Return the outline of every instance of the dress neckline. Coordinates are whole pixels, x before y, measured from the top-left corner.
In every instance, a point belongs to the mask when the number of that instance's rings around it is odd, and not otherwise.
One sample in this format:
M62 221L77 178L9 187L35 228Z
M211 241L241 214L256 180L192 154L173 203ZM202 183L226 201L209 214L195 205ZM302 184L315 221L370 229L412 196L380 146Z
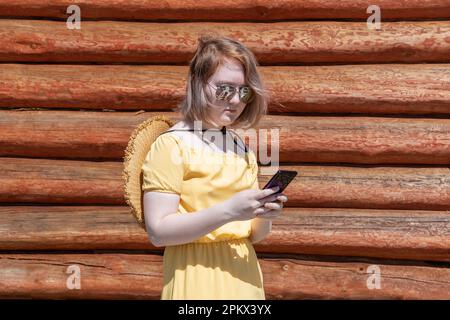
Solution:
M225 152L216 150L212 150L206 147L206 146L202 149L197 148L193 146L189 145L180 137L174 134L170 135L175 138L180 142L187 148L195 152L201 153L204 152L220 156L233 156L238 157L245 160L245 154L249 154L250 153L248 150L244 153L244 157L240 156L237 154L233 152Z
M247 146L238 135L234 136L230 133L230 135L235 145L239 147L240 149L244 150L244 156L247 157L249 152L249 150ZM169 133L175 131L200 132L204 132L212 129L206 129L199 130L188 128L189 129L183 128L185 129L171 129L166 131L161 134ZM209 150L205 148L209 152L213 153L217 153L220 155L225 155L231 154L240 157L239 155L233 152L225 152L221 151ZM225 137L227 133L227 129L224 125L220 130L218 129L213 129L214 130L221 131ZM236 136L238 136L244 147L240 146L236 141ZM192 146L185 144L188 147L194 150L195 151L202 151ZM185 140L183 139L174 134L173 136L179 138L182 140Z

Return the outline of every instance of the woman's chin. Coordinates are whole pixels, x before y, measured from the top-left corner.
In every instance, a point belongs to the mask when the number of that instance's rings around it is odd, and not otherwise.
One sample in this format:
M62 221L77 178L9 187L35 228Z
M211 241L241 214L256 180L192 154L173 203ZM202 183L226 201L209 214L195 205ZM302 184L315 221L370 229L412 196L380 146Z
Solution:
M235 119L235 117L225 117L220 120L222 120L221 123L222 126L227 126L233 123Z

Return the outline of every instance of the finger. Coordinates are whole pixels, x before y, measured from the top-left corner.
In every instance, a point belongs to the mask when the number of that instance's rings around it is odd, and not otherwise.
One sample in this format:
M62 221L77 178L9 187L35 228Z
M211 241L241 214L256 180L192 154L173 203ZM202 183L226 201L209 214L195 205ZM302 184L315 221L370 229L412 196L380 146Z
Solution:
M276 202L279 198L280 196L284 196L284 194L280 193L276 193L259 200L261 204L268 202ZM286 199L287 201L287 196Z
M269 202L270 203L265 203L264 207L267 208L274 210L281 210L283 207L283 205L279 203Z
M287 196L283 195L279 195L281 196L277 196L276 199L282 202L287 202L288 199Z
M275 187L261 190L261 192L255 196L257 200L262 199L275 193L279 190L279 187L277 186Z
M262 199L260 199L260 202L262 206L265 203L271 202L275 202L279 196L278 194L273 194L271 195L266 197Z
M259 216L268 212L272 210L271 209L262 207L255 210L255 215L259 217Z

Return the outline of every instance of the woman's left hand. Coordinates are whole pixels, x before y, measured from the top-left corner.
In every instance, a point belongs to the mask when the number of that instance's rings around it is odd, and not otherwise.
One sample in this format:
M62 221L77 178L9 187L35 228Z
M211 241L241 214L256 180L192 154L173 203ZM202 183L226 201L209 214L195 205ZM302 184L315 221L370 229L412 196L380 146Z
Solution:
M276 195L267 197L267 202L265 202L263 206L256 210L257 216L259 218L270 219L274 219L278 217L282 212L284 201L285 203L288 199L286 195L281 193L281 194Z

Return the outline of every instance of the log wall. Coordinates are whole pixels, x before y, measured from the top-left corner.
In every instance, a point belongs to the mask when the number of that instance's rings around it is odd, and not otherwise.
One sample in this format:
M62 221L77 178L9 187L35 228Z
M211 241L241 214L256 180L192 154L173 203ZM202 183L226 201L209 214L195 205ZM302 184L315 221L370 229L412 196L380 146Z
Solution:
M260 72L270 94L269 114L258 124L260 129L280 129L280 168L298 171L298 175L285 192L289 198L282 216L274 221L273 232L255 246L264 273L266 296L271 299L450 299L450 0L378 0L382 20L381 31L367 28L369 1L280 1L220 0L200 1L80 0L81 30L71 30L66 27L67 8L73 1L0 0L0 243L0 298L98 299L159 299L162 283L162 249L153 246L129 212L123 196L122 161L130 134L139 123L159 113L177 122L181 116L172 110L183 96L188 66L200 34L211 33L234 37L249 47L258 59ZM80 267L82 290L69 290L66 285L69 266ZM366 283L375 264L381 272L381 289L370 289ZM271 178L259 172L260 187ZM254 140L255 151L267 140Z

